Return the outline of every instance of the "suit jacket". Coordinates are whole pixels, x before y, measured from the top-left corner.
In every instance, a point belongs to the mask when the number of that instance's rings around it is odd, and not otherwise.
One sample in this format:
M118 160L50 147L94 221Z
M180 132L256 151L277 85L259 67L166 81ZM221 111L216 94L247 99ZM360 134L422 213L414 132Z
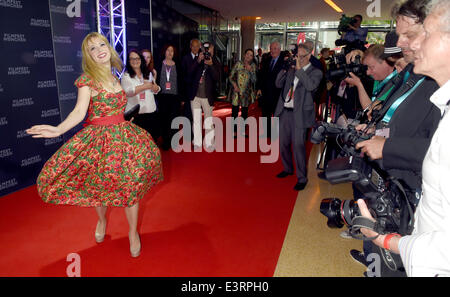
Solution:
M383 167L387 170L389 174L403 180L410 189L417 189L421 187L421 179L422 164L430 144L432 138L441 118L441 114L438 108L429 100L431 96L439 87L433 79L426 78L424 82L398 107L388 125L390 132L389 138L387 139L383 148ZM425 76L410 73L411 75L406 84L404 84L392 95L387 99L386 104L393 102L408 91L418 81ZM404 75L405 71L409 68L412 73L412 68L410 67L405 69L400 75Z
M186 71L184 75L185 77L186 86L185 88L188 101L193 101L197 94L200 80L204 69L205 69L205 77L206 93L210 106L213 106L217 95L217 83L220 78L221 65L217 58L214 56L212 57L213 65L210 66L205 64L203 60L200 64L195 58L192 62L187 61L187 67ZM187 55L192 58L191 54Z
M262 60L261 69L259 72L257 82L257 89L262 91L263 100L268 101L276 102L281 92L281 88L278 88L275 83L278 73L282 70L284 63L284 55L282 52L272 70L270 69L270 65L273 59L268 55Z
M282 70L278 75L276 79L276 86L283 89L279 97L274 116L279 117L282 113L284 108L285 100L296 76L299 80L294 95L294 105L295 127L297 129L304 129L312 127L315 122L315 112L313 99L315 92L319 86L323 76L322 71L310 65L306 71L302 69L298 70L292 68L288 71Z
M189 74L192 74L192 69L194 65L196 63L196 58L192 58L192 54L190 53L182 57L180 73L182 78L180 81L179 90L179 91L183 98L183 101L187 102L191 102L190 101L188 93L189 86L193 85L192 84L192 76Z

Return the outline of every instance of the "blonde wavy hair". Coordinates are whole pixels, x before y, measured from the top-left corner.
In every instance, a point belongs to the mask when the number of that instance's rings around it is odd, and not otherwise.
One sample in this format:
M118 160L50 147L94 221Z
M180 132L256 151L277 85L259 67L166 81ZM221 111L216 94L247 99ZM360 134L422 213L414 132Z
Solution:
M110 44L106 37L96 32L92 32L85 37L82 44L82 68L85 74L89 75L96 83L108 82L112 71L112 69L106 69L99 66L91 57L88 44L92 39L97 38L103 41L109 48L111 55L110 61L111 63L111 67L116 69L117 71L122 72L123 64L118 54L115 50Z

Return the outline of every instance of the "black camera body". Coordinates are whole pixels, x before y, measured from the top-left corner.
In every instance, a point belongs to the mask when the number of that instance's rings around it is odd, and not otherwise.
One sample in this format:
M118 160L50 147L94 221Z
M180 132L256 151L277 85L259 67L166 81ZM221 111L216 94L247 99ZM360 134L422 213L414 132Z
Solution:
M202 51L204 55L205 60L209 60L211 59L211 55L209 51L210 45L209 43L204 43L202 47Z
M348 65L346 62L345 55L337 55L335 59L326 75L327 79L331 81L340 81L350 76L350 71L354 74L359 77L363 77L367 75L368 67L361 63L361 56L356 56L354 61Z
M359 131L352 125L344 128L334 124L322 123L316 127L310 141L316 144L324 141L326 137L335 137L342 147L341 156L343 157L329 161L325 173L325 178L332 184L338 184L351 182L360 193L364 194L361 198L366 200L369 209L376 221L376 233L383 234L396 232L406 236L412 230L411 219L412 221L411 206L399 182L389 176L382 168L378 162L370 160L366 157L362 157L360 152L355 149L355 145L362 141L370 139L372 136ZM354 200L341 200L337 198L329 198L322 201L320 207L320 212L328 218L327 225L331 228L341 228L345 225L352 227L353 220L361 215L358 206Z
M288 70L292 67L295 67L297 62L296 62L295 58L298 54L298 45L296 44L291 44L288 51L287 50L286 54L288 57L284 64L283 69Z

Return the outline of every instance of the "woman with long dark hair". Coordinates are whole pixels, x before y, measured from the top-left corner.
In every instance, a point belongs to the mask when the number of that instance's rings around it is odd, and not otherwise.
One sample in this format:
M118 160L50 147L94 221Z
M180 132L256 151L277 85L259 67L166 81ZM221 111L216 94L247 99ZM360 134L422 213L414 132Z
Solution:
M179 70L175 61L177 54L176 48L172 45L166 45L163 50L163 57L164 59L160 68L159 84L161 87L161 91L158 96L158 102L160 109L163 144L162 149L166 150L170 149L172 136L177 132L171 128L171 124L174 118L178 116L181 104L179 96L179 89L181 81L178 79L179 75Z
M123 76L121 82L123 88L127 95L128 100L126 109L127 111L139 103L140 107L139 114L134 119L134 123L148 131L156 142L160 135L159 120L155 96L161 89L155 82L153 75L147 68L144 57L136 50L131 50L128 54L126 67L126 71Z

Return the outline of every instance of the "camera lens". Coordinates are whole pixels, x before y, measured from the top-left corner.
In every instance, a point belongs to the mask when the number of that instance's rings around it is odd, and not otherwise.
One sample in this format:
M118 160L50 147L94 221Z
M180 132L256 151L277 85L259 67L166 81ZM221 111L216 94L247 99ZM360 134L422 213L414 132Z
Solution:
M320 212L328 218L327 225L331 228L341 228L345 225L351 225L351 222L354 216L358 214L358 207L354 200L346 200L342 201L336 198L330 198L322 200L320 207Z

